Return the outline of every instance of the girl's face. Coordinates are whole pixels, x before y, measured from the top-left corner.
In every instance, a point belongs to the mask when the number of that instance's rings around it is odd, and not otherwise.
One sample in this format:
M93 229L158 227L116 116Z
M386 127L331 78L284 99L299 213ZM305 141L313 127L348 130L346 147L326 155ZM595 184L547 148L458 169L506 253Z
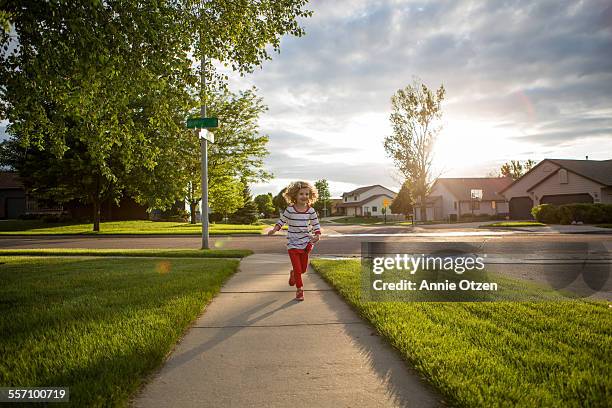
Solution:
M310 189L308 188L303 188L298 191L297 198L297 200L299 204L307 204L309 200L310 196Z

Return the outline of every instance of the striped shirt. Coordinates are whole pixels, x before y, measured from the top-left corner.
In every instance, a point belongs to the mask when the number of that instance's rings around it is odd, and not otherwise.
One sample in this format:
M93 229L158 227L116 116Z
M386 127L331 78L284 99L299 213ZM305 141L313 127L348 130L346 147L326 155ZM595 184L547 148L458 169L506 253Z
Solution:
M313 237L310 233L321 234L320 225L316 211L310 206L304 211L298 211L294 206L290 206L285 209L275 227L279 229L286 223L288 226L287 240L288 238L287 248L290 249L295 248L300 249L304 249Z

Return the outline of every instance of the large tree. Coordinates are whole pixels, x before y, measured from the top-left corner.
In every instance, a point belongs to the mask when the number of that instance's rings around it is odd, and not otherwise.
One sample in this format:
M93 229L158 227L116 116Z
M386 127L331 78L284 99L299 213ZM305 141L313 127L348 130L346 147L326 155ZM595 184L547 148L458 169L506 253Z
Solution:
M503 164L500 168L499 172L501 176L510 177L514 180L516 180L521 177L527 172L535 165L535 161L529 159L523 162L516 160L512 160Z
M410 189L410 185L408 182L404 182L399 192L393 200L390 205L391 211L395 214L401 214L408 215L412 213L413 209L413 200Z
M207 114L218 117L220 122L220 127L214 130L214 143L208 144L208 157L209 169L208 174L209 190L209 200L219 199L213 195L224 191L222 187L215 188L215 184L222 184L226 182L228 177L249 183L268 180L271 176L264 168L263 160L268 153L266 147L268 136L260 134L258 122L261 114L267 110L261 98L256 95L255 88L234 94L225 88L210 94ZM190 135L190 150L188 154L189 164L186 169L189 182L188 200L193 214L197 205L201 201L200 166L201 155L199 138L196 132Z
M328 181L326 179L322 179L315 182L315 186L318 192L318 199L314 206L315 210L323 217L329 215L328 211L331 211L331 194L330 194Z
M263 213L266 218L275 216L275 208L272 201L273 198L271 192L266 194L261 194L255 197L254 201L257 206L259 213Z
M46 164L57 167L57 175L69 171L73 180L59 179L55 185L21 172L32 191L42 190L59 200L70 196L93 204L94 230L99 230L100 202L107 196L119 196L128 189L139 201L160 207L167 206L183 193L186 186L184 154L190 150L184 125L185 114L208 98L206 94L196 92L200 72L189 57L191 51L196 58L208 56L207 78L209 83L221 79L212 68L211 57L243 73L252 71L270 56L267 45L278 52L281 38L284 34L300 36L304 33L296 18L311 16L311 11L303 10L306 0L291 0L280 2L164 0L152 3L129 2L117 0L59 0L51 2L32 0L13 0L2 2L2 17L10 19L16 35L0 32L0 119L9 119L8 133L14 136L13 145L4 151L17 151L18 157L31 156L43 151ZM73 160L67 164L62 161L70 153Z
M434 143L441 129L441 121L442 113L441 104L445 95L445 90L442 85L435 92L431 90L424 84L414 81L413 84L397 91L391 98L392 110L390 117L393 133L385 138L384 145L387 155L393 159L394 163L409 184L410 189L414 196L419 198L421 203L421 219L426 220L426 198L435 179L432 173L433 149Z

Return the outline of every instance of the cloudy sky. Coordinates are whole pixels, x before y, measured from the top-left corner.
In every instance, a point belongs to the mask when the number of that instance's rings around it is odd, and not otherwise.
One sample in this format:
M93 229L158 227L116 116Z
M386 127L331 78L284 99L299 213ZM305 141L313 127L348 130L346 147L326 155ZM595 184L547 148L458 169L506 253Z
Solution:
M260 120L262 133L270 135L269 154L265 164L276 177L271 182L252 186L253 193L276 193L290 181L297 179L315 180L323 178L329 180L333 196L363 185L382 184L397 191L401 181L383 147L383 138L391 133L389 122L391 95L418 77L432 89L443 83L447 91L443 107L444 128L435 147L436 173L445 177L486 176L510 159L577 158L612 159L612 6L609 0L468 1L314 0L308 5L315 15L301 22L308 34L303 38L285 37L280 51L259 70L245 77L231 75L231 87L235 90L256 86L270 110Z
M612 7L610 1L434 1L316 0L309 3L314 16L301 22L308 34L301 38L286 37L282 42L281 51L254 73L245 77L232 76L231 85L235 91L255 85L270 110L261 118L261 131L270 136L268 166L275 176L272 182L253 186L253 193L277 192L292 179L314 180L325 178L329 181L333 196L362 185L381 184L397 190L400 180L383 148L383 138L389 134L390 96L417 77L433 89L443 84L447 91L443 109L444 128L435 147L435 165L443 177L486 176L506 161L513 159L573 158L612 159Z

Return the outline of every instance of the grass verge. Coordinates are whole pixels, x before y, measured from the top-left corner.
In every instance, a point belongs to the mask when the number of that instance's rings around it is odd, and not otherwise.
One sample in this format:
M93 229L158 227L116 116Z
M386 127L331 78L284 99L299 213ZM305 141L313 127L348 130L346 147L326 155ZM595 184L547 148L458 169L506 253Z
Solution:
M612 327L610 323L610 309L607 302L576 301L556 302L439 303L365 302L361 299L359 260L312 260L313 267L366 319L397 349L407 361L427 378L453 406L471 407L514 406L523 407L546 406L550 407L607 406L612 394L612 365L609 352L612 347Z
M202 225L176 222L161 222L140 220L136 221L101 222L99 232L92 232L93 224L69 224L47 223L36 220L11 220L0 222L0 235L109 235L202 235ZM268 225L210 224L209 235L216 235L250 234L259 235Z
M220 250L212 249L208 250L188 249L107 249L0 249L0 256L96 256L119 257L155 257L178 258L241 258L252 254L252 250Z
M236 271L239 260L211 259L133 259L123 258L85 259L62 257L39 258L27 257L1 257L0 265L0 385L23 387L66 386L70 388L70 406L126 406L131 394L137 390L146 376L158 368L179 338L215 295L224 281Z
M525 222L518 221L514 222L499 222L488 224L482 225L479 227L539 227L546 226L546 224L538 222Z

